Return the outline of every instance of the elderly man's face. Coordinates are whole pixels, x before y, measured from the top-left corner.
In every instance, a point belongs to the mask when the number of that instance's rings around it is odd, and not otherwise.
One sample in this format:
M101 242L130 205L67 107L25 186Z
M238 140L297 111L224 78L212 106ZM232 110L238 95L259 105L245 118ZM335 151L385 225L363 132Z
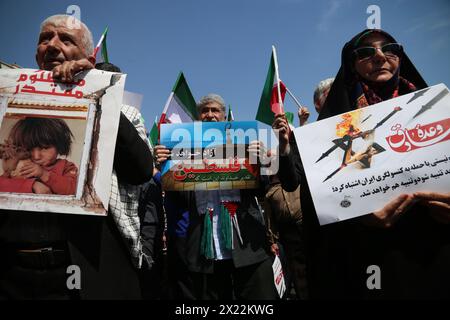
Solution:
M37 63L40 69L52 71L56 66L60 65L66 61L79 60L88 57L82 44L82 28L76 28L70 29L64 26L57 27L50 24L47 24L42 30L40 34L38 44L36 56Z
M218 122L225 121L225 112L222 108L220 104L216 102L211 102L201 108L200 113L200 120L203 122Z

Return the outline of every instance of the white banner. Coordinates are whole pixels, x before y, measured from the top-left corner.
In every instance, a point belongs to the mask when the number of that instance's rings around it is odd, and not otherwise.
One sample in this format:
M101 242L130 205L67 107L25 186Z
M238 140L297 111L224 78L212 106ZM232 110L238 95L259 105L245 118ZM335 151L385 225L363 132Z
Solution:
M450 96L448 88L442 83L422 90L374 105L303 126L294 131L298 146L317 214L321 225L337 222L370 213L380 209L392 199L401 194L421 191L450 192Z
M0 157L2 161L0 167L0 209L48 212L105 215L108 209L114 153L126 75L94 70L80 74L72 83L61 83L52 79L52 72L28 69L0 70Z

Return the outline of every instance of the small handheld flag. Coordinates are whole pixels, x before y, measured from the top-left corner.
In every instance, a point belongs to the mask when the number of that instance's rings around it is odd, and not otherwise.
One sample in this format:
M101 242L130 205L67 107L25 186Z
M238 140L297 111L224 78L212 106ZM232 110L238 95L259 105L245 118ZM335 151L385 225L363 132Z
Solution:
M106 27L105 30L102 35L94 50L94 57L97 57L97 54L100 48L100 45L102 48L101 54L103 61L104 62L109 63L108 52L107 54L106 38L108 30L108 27Z
M197 119L197 113L196 104L185 78L182 72L180 72L176 82L168 99L165 106L160 119L159 123L177 123L192 122Z
M227 121L234 121L234 117L231 107L231 105L229 105L228 113L227 117Z
M283 103L286 92L286 88L284 84L279 80L278 69L278 64L276 61L276 54L275 47L272 47L272 54L266 79L259 105L256 117L256 120L260 121L269 125L272 125L275 115L284 111Z

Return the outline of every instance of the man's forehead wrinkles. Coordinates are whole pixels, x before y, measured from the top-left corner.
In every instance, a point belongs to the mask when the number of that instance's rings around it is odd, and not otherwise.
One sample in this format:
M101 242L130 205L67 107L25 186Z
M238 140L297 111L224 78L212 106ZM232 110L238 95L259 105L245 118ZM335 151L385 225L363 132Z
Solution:
M81 45L80 41L81 41L82 36L77 30L73 30L63 27L62 27L50 25L49 26L45 26L39 36L40 40L56 36L61 39L59 40L69 39L73 42Z
M40 36L49 36L57 34L59 36L65 36L73 38L74 38L77 36L73 33L71 33L67 31L55 30L48 30L46 31L42 31L40 34Z
M64 25L60 25L56 26L51 24L47 24L42 28L42 32L49 32L68 33L73 33L79 30L81 29L74 28L70 28Z

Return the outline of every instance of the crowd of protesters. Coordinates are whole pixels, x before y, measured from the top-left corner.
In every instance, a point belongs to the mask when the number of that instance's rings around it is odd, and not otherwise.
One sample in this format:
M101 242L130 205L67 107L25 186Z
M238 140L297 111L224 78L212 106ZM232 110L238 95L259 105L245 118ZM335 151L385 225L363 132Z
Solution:
M257 189L163 192L159 167L170 157L170 150L164 145L150 146L140 112L132 106L122 105L114 157L109 215L100 217L0 210L0 299L123 299L252 300L343 298L450 298L450 193L418 192L399 196L374 213L350 220L321 227L318 222L302 163L292 131L284 113L276 115L272 127L279 135L279 147L269 155L260 141L249 143L249 152L257 157L266 156L279 157L280 171L270 176ZM360 32L343 47L341 67L335 78L320 81L314 94L314 104L320 119L361 108L427 87L426 83L407 56L402 46L388 33L376 29ZM80 28L68 28L69 16L58 15L47 18L41 26L36 55L38 68L53 72L53 78L62 82L72 82L77 72L94 69L121 73L120 68L109 63L95 64L92 35L87 26L80 22ZM226 122L225 100L217 94L207 94L197 102L198 122ZM383 287L379 290L369 290L366 285L366 266L377 264L383 271ZM275 286L272 265L276 256L282 259L287 290L281 298ZM67 268L76 264L82 271L81 290L70 290L67 286ZM307 108L299 108L299 122L301 126L307 123L309 112ZM226 225L222 216L236 214L238 224Z

